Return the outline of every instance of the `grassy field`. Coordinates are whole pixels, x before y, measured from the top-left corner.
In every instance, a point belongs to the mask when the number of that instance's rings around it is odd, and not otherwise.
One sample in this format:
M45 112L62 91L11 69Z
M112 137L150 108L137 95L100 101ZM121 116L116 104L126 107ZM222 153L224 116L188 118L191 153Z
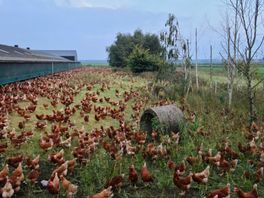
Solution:
M220 82L224 82L226 81L221 78L226 76L226 70L224 66L225 65L213 65L212 70L212 74L215 79L216 80ZM211 70L209 65L199 65L198 67L199 73L200 71L203 77L211 75L210 74L210 72ZM256 73L260 76L263 76L264 72L264 65L257 65Z
M99 192L103 190L107 181L114 176L125 174L121 188L113 191L115 197L179 197L180 190L173 182L174 171L167 168L167 163L170 159L179 165L184 160L186 165L185 174L201 172L210 164L210 175L206 184L191 183L191 187L184 197L204 197L214 190L226 186L229 182L231 186L231 197L237 197L232 189L236 186L248 192L252 189L253 184L258 183L258 189L259 197L264 197L263 174L260 174L260 181L256 181L257 173L264 165L261 161L261 144L264 138L263 134L264 126L262 122L264 118L263 100L259 92L256 104L258 118L256 127L257 131L251 132L247 127L246 101L243 96L244 92L240 90L234 93L234 104L232 109L226 109L226 93L220 89L217 93L207 88L198 90L192 89L187 99L182 97L175 86L175 97L170 100L164 95L160 98L153 95L154 84L152 88L148 87L148 83L154 81L154 76L150 74L135 76L129 73L121 72L113 72L107 68L82 68L82 69L2 87L0 91L1 101L7 100L8 96L17 97L17 103L4 101L5 106L1 107L1 119L6 118L6 126L1 132L1 144L8 144L6 150L1 153L1 168L8 162L8 157L23 155L23 172L25 176L20 189L13 197L66 197L67 193L60 180L60 189L54 196L50 193L48 188L41 185L41 181L52 179L51 174L56 168L62 166L48 160L50 155L64 149L64 161L76 159L77 163L72 172L70 171L65 176L71 183L79 187L74 197L86 197ZM140 116L146 108L159 104L176 104L184 110L185 122L180 127L180 139L179 144L174 140L172 134L161 133L160 141L153 139L140 144L135 135L139 133L139 124ZM30 170L26 162L27 157L33 158L40 154L40 175L34 185L27 177ZM202 152L205 156L210 148L214 157L220 150L228 164L229 168L219 166L211 161L204 160L198 153L197 148L203 145ZM36 115L55 115L58 111L64 116L64 120L42 120L47 125L42 129L36 129L37 120ZM48 151L43 150L38 141L46 137L50 139L59 134L59 143L52 145ZM147 185L141 180L140 171L145 161L154 181ZM132 164L136 167L139 178L135 188L129 181L129 168ZM25 131L32 131L34 136L27 138L22 144L17 144L14 137L23 136ZM237 158L230 156L223 149L226 144L237 154ZM223 77L221 73L222 69L218 67L213 69L220 82ZM36 110L32 112L27 112L28 107L32 105L31 96L36 102ZM58 133L51 129L55 126L61 128L65 127L67 131ZM26 119L18 113L20 109L26 111L30 118ZM191 156L197 158L194 164L187 163L186 158ZM208 68L201 68L201 78L208 75ZM70 147L60 143L72 136ZM132 149L135 153L131 154L122 147L122 143ZM249 150L241 152L238 148L239 142ZM83 150L86 154L73 155L78 148ZM91 112L85 112L83 108L91 104ZM234 159L238 159L237 165L231 168L231 163ZM150 145L154 146L154 154L147 151ZM18 122L24 122L25 126L20 130ZM68 107L70 109L69 118L65 112ZM10 165L9 177L14 169ZM50 101L57 101L57 105L53 106ZM66 99L70 100L70 104L64 105ZM255 147L251 148L252 144L253 135ZM85 115L89 117L89 121L84 120ZM97 120L95 115L102 117ZM9 114L6 110L10 107Z

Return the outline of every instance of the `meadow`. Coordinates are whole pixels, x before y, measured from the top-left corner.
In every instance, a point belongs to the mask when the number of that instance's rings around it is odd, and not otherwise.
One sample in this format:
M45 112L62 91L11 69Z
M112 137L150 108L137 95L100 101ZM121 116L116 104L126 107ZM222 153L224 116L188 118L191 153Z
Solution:
M264 148L262 144L264 136L264 118L263 97L264 93L259 90L256 94L257 121L250 128L248 124L247 105L243 86L236 87L234 91L234 101L231 109L227 108L225 77L222 68L217 67L213 69L214 79L219 79L219 87L217 93L208 83L208 68L204 67L200 69L200 89L193 88L186 99L181 95L179 85L155 81L155 75L151 73L136 75L121 71L114 72L108 67L85 67L80 69L7 85L0 88L0 144L1 158L0 174L1 194L5 193L15 197L88 197L103 192L96 197L106 198L111 196L123 198L128 197L179 197L184 190L184 197L210 197L210 193L220 190L227 191L233 197L238 197L234 189L238 188L248 192L253 189L253 185L257 184L258 197L264 197L263 173L264 161ZM139 123L142 112L147 108L167 104L175 104L183 110L185 119L180 125L180 130L172 133L158 130L159 125L153 126L156 130L149 134L140 130ZM141 169L146 162L148 172L151 176L151 183L142 178ZM160 95L152 94L156 86L163 86L171 92ZM210 171L205 174L206 181L193 181L193 175L199 176L208 166ZM188 189L179 187L176 183L188 178L192 181L185 185ZM132 164L134 165L138 178L136 182L132 182L131 177ZM107 184L110 179L118 176L119 181L112 184L110 189ZM10 183L15 192L11 195L10 187Z
M213 64L211 69L209 64L199 64L198 67L199 73L199 77L204 78L202 79L209 80L210 78L210 72L212 72L212 74L213 80L218 82L219 83L225 83L226 81L226 74L227 72L225 66L221 64ZM258 75L259 76L263 76L264 72L264 65L262 64L257 64L256 67L255 71ZM238 80L242 80L244 79L238 78L236 79Z

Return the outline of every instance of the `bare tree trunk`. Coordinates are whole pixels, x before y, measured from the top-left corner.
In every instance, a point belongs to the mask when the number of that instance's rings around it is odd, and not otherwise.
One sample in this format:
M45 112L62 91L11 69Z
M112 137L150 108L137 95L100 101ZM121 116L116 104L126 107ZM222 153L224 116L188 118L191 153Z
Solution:
M215 81L215 95L217 92L217 81Z
M190 78L187 89L185 98L188 98L189 93L192 86L192 79Z
M231 38L230 27L228 27L227 32L227 52L228 56L227 61L227 69L228 81L227 85L228 95L228 105L229 109L231 107L232 99L232 91L233 87L232 78L231 57L231 48L230 50L231 42Z
M187 81L188 76L187 71L187 67L184 59L186 58L183 59L184 75L184 80Z
M236 73L237 61L238 33L239 26L238 25L238 9L235 9L235 14L233 23L233 25L231 20L231 26L230 24L230 16L227 15L226 27L227 43L226 49L227 57L227 83L228 103L228 107L231 108L233 95L234 79L235 81ZM235 7L237 8L239 0L235 0ZM232 15L231 16L233 19ZM232 29L232 34L231 32Z
M186 56L185 67L188 67L186 68L187 72L186 70L187 74L187 77L185 83L186 81L186 91L185 98L187 98L190 90L192 86L192 82L191 67L192 66L186 64L189 64L190 58L190 43L188 39L187 38L187 43Z
M195 48L196 54L195 52L196 56L196 63L195 70L196 84L196 88L198 89L199 88L198 75L198 48L197 33L197 29L196 27L195 36Z
M262 95L264 95L264 80L262 83Z
M249 119L250 125L254 120L255 118L253 109L254 101L254 96L252 86L252 82L250 77L248 78L247 79L247 83L248 101L249 115Z

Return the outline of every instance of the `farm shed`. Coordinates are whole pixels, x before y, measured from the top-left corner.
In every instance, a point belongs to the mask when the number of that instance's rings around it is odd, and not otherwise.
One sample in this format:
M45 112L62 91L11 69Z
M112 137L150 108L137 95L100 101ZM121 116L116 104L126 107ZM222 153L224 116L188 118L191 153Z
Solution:
M66 71L72 69L80 67L80 62L70 60L56 55L45 53L38 52L27 49L23 49L18 47L14 47L5 45L0 45L0 85L32 78L52 74L58 72Z
M64 58L69 60L74 61L76 62L78 59L76 50L30 50L35 53L39 53L44 54L51 55Z

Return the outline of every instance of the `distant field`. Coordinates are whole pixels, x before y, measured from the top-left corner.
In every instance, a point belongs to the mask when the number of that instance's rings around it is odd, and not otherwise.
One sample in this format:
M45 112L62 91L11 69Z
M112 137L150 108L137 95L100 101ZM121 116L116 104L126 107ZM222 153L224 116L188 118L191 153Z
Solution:
M224 65L220 64L213 64L212 69L213 73L226 72ZM198 69L201 71L210 73L208 72L210 72L210 65L206 64L200 64L202 65L198 65ZM259 74L263 74L264 72L264 64L260 64L256 67L258 67L257 69Z
M227 83L226 70L223 64L217 62L212 64L212 78L214 82L221 83ZM209 64L207 63L203 63L198 65L198 69L199 77L205 80L209 80L210 78L210 73L211 69ZM87 65L92 66L98 67L103 66L109 66L107 60L83 60L85 61L81 61L81 64L85 66ZM264 74L264 64L259 64L258 67L257 71L259 75L259 76L261 79ZM240 78L235 79L235 84L244 84L244 80ZM193 75L195 71L193 68Z
M212 70L212 77L214 82L223 83L225 83L227 79L226 73L226 69L225 69L224 65L216 64L218 65L213 65ZM210 70L211 70L209 65L199 65L198 68L199 77L205 80L209 80L210 78ZM260 64L262 65L259 65L256 71L257 71L259 77L262 78L263 78L264 72L264 65ZM240 83L244 84L244 80L240 77L236 79L235 83ZM195 72L193 69L193 73Z
M98 66L108 66L109 65L107 61L108 60L82 60L81 63L83 65Z

